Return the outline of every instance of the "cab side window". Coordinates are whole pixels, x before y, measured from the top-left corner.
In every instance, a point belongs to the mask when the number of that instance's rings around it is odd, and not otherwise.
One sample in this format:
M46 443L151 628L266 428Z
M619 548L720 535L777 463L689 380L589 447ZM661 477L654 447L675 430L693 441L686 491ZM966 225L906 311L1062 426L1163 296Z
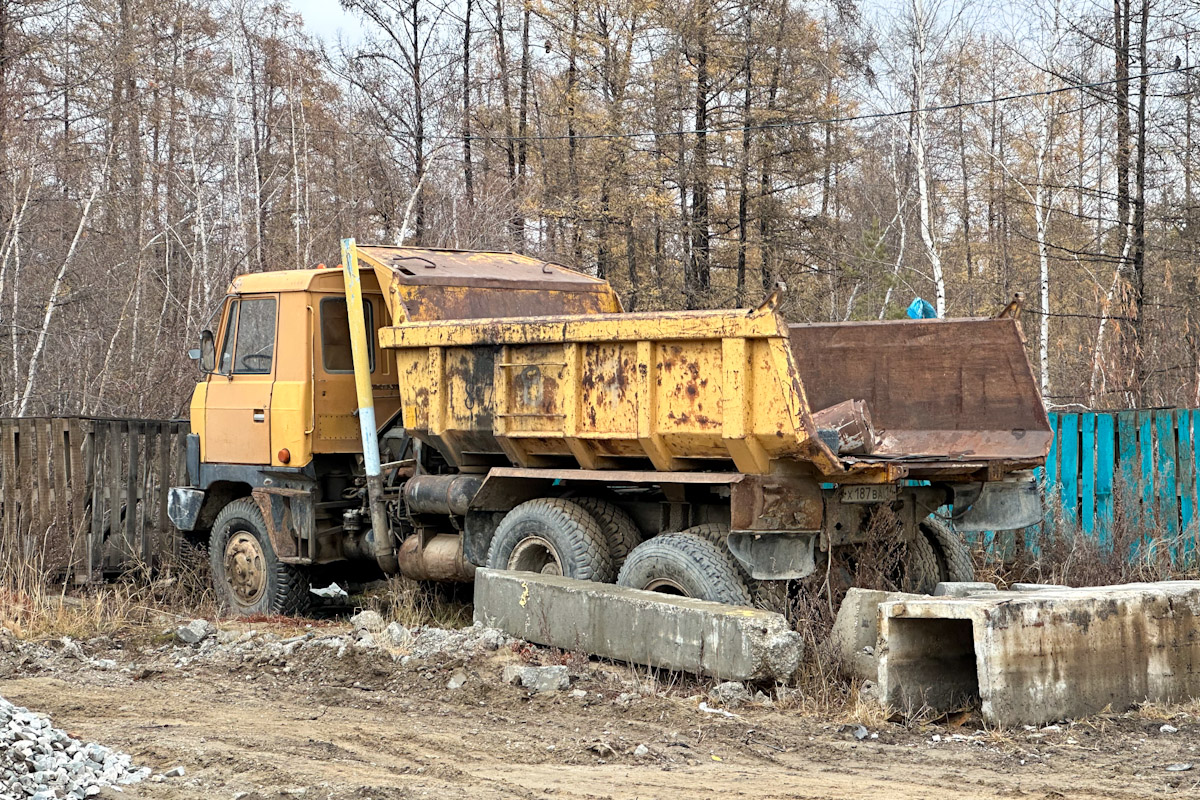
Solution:
M320 307L320 320L323 363L326 373L353 373L353 363L347 307L345 298L335 297L328 297L321 300ZM365 327L368 332L368 353L370 369L374 373L375 365L375 357L373 307L370 301L364 298Z
M227 322L226 322L217 372L226 375L231 373L233 361L233 354L239 307L239 301L233 299L230 303Z
M272 371L276 332L276 300L272 298L253 298L241 300L239 304L236 347L233 374L268 374Z

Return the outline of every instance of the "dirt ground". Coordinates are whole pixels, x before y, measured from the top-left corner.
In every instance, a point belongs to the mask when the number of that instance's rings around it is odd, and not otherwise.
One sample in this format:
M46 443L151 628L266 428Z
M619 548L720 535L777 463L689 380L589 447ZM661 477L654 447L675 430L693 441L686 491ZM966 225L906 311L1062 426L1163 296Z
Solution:
M101 797L254 800L289 797L355 800L394 798L880 798L1125 798L1155 796L1200 797L1200 721L1196 706L1123 712L1041 730L983 731L972 715L914 727L877 721L860 742L847 718L751 705L725 716L700 709L702 684L687 683L630 692L650 678L627 667L573 659L571 690L534 695L500 680L502 665L531 659L530 651L509 647L465 659L454 655L399 664L389 653L300 650L286 658L265 659L234 652L189 660L187 647L117 641L90 646L87 658L38 658L11 649L0 655L0 694L13 702L50 715L55 725L77 737L126 751L158 773L183 765L185 776L104 791ZM462 688L449 689L446 681L460 670L467 676ZM1165 770L1177 762L1196 762L1188 772ZM1159 732L1168 718L1176 733Z

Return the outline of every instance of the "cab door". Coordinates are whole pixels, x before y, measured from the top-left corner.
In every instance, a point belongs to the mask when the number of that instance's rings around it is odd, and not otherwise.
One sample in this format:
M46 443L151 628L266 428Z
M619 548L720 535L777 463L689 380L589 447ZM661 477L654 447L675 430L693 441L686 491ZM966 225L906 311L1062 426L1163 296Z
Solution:
M207 389L204 452L203 457L206 462L217 463L266 465L271 463L270 419L271 397L275 373L278 306L278 295L251 295L232 298L226 316L217 365L217 372L209 376Z

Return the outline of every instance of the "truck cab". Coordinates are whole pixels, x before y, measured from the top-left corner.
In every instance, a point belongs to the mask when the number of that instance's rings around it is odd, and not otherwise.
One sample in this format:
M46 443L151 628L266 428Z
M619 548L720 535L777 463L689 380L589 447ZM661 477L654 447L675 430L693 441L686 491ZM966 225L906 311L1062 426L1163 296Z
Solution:
M206 484L224 473L246 477L265 475L268 469L302 470L322 455L356 453L361 450L344 282L342 270L314 269L249 274L235 279L222 306L215 329L202 349L203 380L196 387L191 404L192 436L189 443L199 484ZM388 421L400 409L394 355L377 350L377 330L390 320L374 274L366 274L363 281L363 308L367 325L372 388L379 418Z

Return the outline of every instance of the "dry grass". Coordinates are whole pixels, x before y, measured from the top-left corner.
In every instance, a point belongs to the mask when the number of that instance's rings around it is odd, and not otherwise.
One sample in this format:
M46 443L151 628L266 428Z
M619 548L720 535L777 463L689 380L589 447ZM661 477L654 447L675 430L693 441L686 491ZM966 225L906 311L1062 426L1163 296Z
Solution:
M1019 532L1009 547L974 548L977 579L995 583L1003 588L1017 582L1060 584L1071 586L1100 586L1127 583L1200 578L1200 544L1196 520L1187 530L1171 535L1165 520L1160 519L1158 509L1154 508L1144 517L1139 514L1138 490L1126 488L1114 495L1113 521L1104 532L1104 538L1084 532L1078 522L1065 515L1056 494L1047 495L1051 521L1036 534L1035 547L1029 547Z
M179 557L166 560L153 572L143 564L131 569L112 583L75 587L55 582L55 576L36 558L0 551L0 629L15 637L31 639L62 636L82 638L161 626L164 619L187 619L216 616L216 609L209 584L207 559L204 553L184 543Z
M465 597L463 588L456 584L428 584L397 576L393 576L373 589L354 598L360 607L377 611L389 622L395 621L406 627L427 626L454 629L471 625L473 621L473 606Z

